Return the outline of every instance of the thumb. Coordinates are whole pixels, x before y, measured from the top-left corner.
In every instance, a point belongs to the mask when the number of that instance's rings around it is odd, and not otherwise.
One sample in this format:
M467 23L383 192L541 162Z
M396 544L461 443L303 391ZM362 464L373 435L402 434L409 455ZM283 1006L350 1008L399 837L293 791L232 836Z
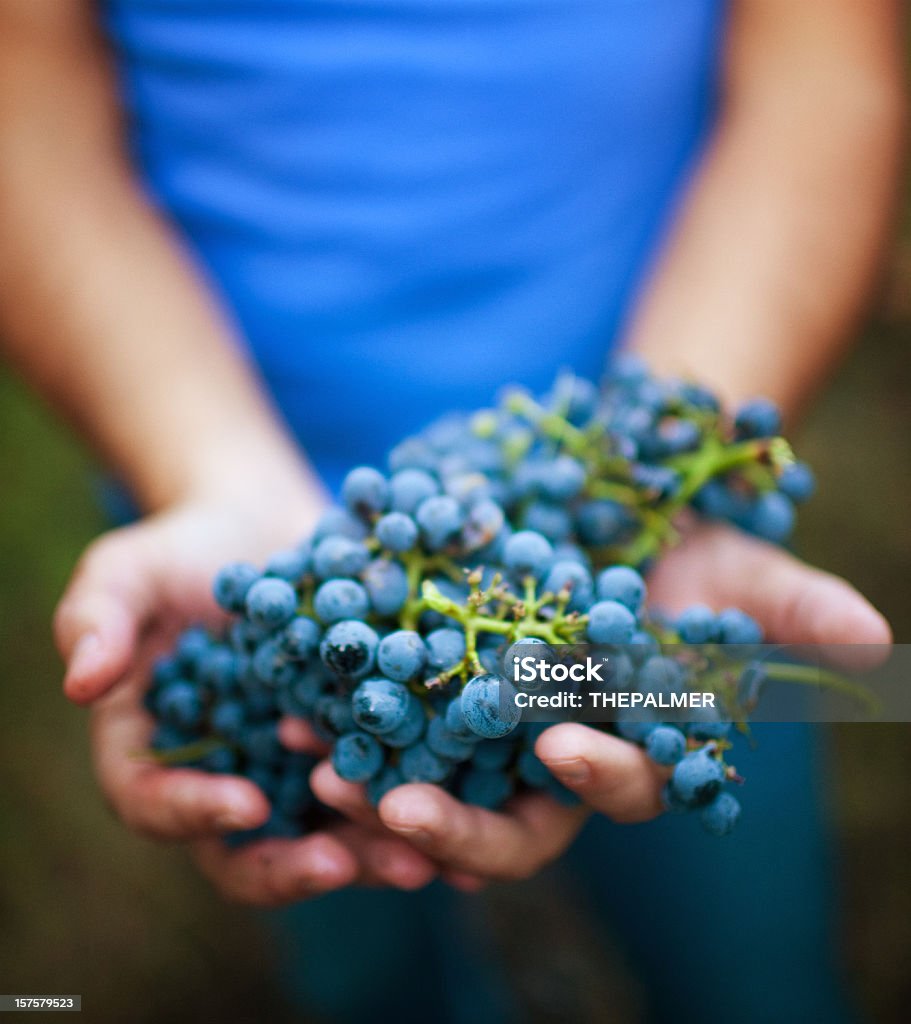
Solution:
M715 607L736 606L761 623L769 641L774 643L832 645L831 655L847 667L871 667L885 658L893 637L888 622L863 595L842 578L809 566L780 548L730 529L718 528L700 538L699 561L687 575L688 598L702 600Z
M134 657L138 637L153 611L152 585L148 572L143 569L138 539L130 529L106 535L92 544L83 555L55 613L53 627L57 647L66 664L63 687L67 697L79 704L89 703L103 694L123 675Z

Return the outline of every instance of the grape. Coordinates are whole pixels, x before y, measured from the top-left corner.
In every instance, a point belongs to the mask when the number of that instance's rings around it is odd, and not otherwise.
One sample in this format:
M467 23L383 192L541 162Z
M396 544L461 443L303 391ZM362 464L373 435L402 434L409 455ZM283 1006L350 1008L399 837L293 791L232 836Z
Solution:
M441 783L450 773L452 769L451 763L431 751L425 742L420 741L407 747L402 751L399 763L399 768L406 782L421 783Z
M485 770L497 770L504 769L511 763L516 748L514 737L510 736L487 741L479 742L477 735L471 732L471 737L475 744L472 762L473 767Z
M461 529L464 521L464 515L458 502L449 495L441 495L427 498L418 506L415 517L425 542L431 551L437 551L447 546L455 537Z
M553 548L547 539L539 533L529 530L523 530L512 535L506 543L503 557L504 565L514 577L521 580L528 576L539 578L544 575L550 564L553 556Z
M363 540L368 534L369 530L363 521L344 509L333 507L324 512L318 522L310 542L315 546L322 540L331 536L341 536L356 541Z
M793 504L784 494L777 492L767 492L758 497L750 510L747 520L747 527L758 536L776 543L781 543L788 539L793 529L795 521L795 512Z
M389 498L389 486L384 476L375 469L363 466L354 469L346 475L342 488L342 497L349 511L365 517L381 512L386 508Z
M461 695L461 709L464 722L469 729L479 736L490 739L504 736L513 730L519 722L520 712L514 702L515 690L507 680L495 674L486 674L473 678L464 688Z
M630 526L630 515L619 503L607 500L585 502L576 510L576 525L580 538L585 543L598 548L616 542Z
M296 666L284 651L278 639L274 638L268 638L261 643L254 652L252 659L252 669L258 680L265 684L278 687L290 684L296 674Z
M278 552L272 555L267 562L265 568L265 575L277 577L294 584L298 582L308 570L310 566L310 551L302 548L294 548Z
M568 512L563 508L544 501L535 501L527 507L523 519L522 525L528 530L540 534L553 544L567 541L572 531L572 521Z
M314 609L319 619L327 625L344 619L362 618L368 613L369 601L365 588L355 581L343 579L332 579L322 584L317 590L314 597Z
M386 746L396 749L409 746L414 743L423 736L427 723L427 719L423 703L410 693L404 719L392 731L382 733L382 740Z
M781 419L777 407L771 402L765 399L755 399L743 404L737 411L734 422L735 428L739 437L746 438L764 438L771 437L779 433L781 425Z
M345 537L333 535L325 538L316 547L313 554L313 568L317 577L324 580L339 577L355 577L363 571L369 560L369 552L361 541L355 541Z
M443 627L430 632L425 639L428 655L427 664L433 672L438 673L448 670L461 661L465 654L465 638L462 632L453 628Z
M239 658L226 647L209 647L198 666L197 675L200 681L213 690L222 692L229 691L237 682L239 671Z
M188 730L199 724L202 716L202 704L196 687L191 683L181 680L176 680L163 688L158 696L156 709L162 720L179 729Z
M645 749L649 756L658 764L668 766L674 765L682 759L686 750L686 738L679 729L669 726L658 726L650 731L645 742Z
M474 504L468 511L463 529L463 539L466 549L470 551L475 551L491 544L500 535L505 523L505 516L501 506L494 501L486 499Z
M351 700L337 694L324 694L317 698L314 705L313 716L313 722L319 734L328 739L335 738L355 730L358 725L365 727L363 722L357 720Z
M286 581L274 578L263 578L254 583L247 592L245 603L247 615L254 624L266 629L272 629L283 626L290 621L296 612L297 600L294 588Z
M631 641L636 630L636 618L627 607L616 601L609 600L596 603L589 608L587 634L590 642L598 644L622 645Z
M260 785L274 806L267 825L232 838L232 844L271 835L294 836L320 825L326 813L308 787L314 757L284 751L277 737L282 715L302 716L329 746L339 775L365 787L372 804L405 780L433 783L481 807L498 808L516 791L539 790L568 805L579 801L534 754L533 743L548 725L522 723L510 677L520 656L563 668L582 659L578 645L588 640L605 669L604 692L665 697L698 687L703 672L725 681L720 708L695 709L666 722L655 708L617 708L615 718L596 727L641 746L654 761L674 770L663 797L669 808L699 811L706 829L721 835L734 825L740 806L722 787L735 770L726 763L728 732L744 722L759 696L765 672L755 660L763 631L739 609L685 608L674 620L647 606L643 576L660 557L681 512L715 518L779 543L791 534L796 508L813 491L813 473L776 437L781 417L772 402L747 402L732 420L712 393L695 383L653 378L640 361L622 356L602 386L563 373L542 400L513 388L496 408L442 418L389 453L389 477L374 467L355 467L341 486L344 507L328 509L308 538L271 556L262 568L238 562L221 569L212 587L218 604L233 617L220 635L194 627L181 635L171 656L156 663L143 704L156 722L151 745L171 762L242 775Z
M399 769L392 765L387 765L376 775L369 780L366 785L366 792L369 802L374 806L378 805L386 793L399 786L403 785L405 781Z
M339 676L350 679L357 679L368 674L374 666L379 642L376 632L364 622L357 620L343 620L329 627L320 645L320 656L325 665Z
M531 749L526 749L521 752L517 761L517 769L520 779L532 788L541 789L548 787L551 776L549 769Z
M394 511L383 516L376 525L376 535L381 544L390 551L397 553L403 553L412 549L416 544L418 537L418 529L413 519L404 513Z
M334 745L331 757L332 765L340 778L353 783L362 783L367 781L378 773L383 766L384 760L382 748L377 740L371 734L361 731L355 731L341 736Z
M391 506L394 511L410 515L414 514L423 501L440 493L440 488L438 483L430 474L419 469L411 468L405 468L393 474L390 480Z
M513 786L509 777L500 771L488 770L473 768L465 774L461 782L459 793L461 799L466 803L492 810L499 808L512 794Z
M674 796L688 808L701 807L711 802L720 791L724 778L724 770L719 762L704 748L688 754L675 766L671 779L671 788Z
M625 606L636 616L640 613L645 599L646 587L641 575L633 569L626 566L613 566L602 571L598 576L596 582L596 593L599 600L615 601Z
M290 659L301 661L305 661L314 655L319 647L321 629L314 620L306 616L296 616L285 627L280 639L281 646Z
M700 815L700 819L704 828L713 835L720 837L726 835L734 828L741 812L740 804L735 797L728 793L722 792L712 800L710 804L703 809Z
M442 718L437 717L431 720L427 728L426 745L433 753L442 758L456 762L467 760L472 757L474 750L474 744L450 732Z
M816 484L814 474L807 464L800 462L794 462L784 467L778 478L778 485L780 492L796 503L801 503L809 499L814 493Z
M736 608L728 608L721 611L718 616L718 624L721 642L726 644L753 645L761 643L763 638L760 626L747 614Z
M684 643L693 644L706 644L716 639L719 632L719 624L714 613L706 606L697 604L685 609L677 619L677 628L681 639Z
M198 669L203 663L211 651L211 643L208 635L204 629L191 627L180 636L175 648L175 652L177 664L183 669L192 671Z
M256 567L247 563L239 562L230 564L221 569L216 576L213 587L213 593L216 601L225 611L237 613L244 610L246 595L252 585L260 578L260 574Z
M367 566L362 577L371 605L378 615L389 617L397 613L404 605L408 597L408 582L406 572L398 562L385 559L376 559Z
M417 677L428 661L428 650L421 636L413 630L398 630L384 637L380 642L377 657L377 663L380 671L388 678L405 683Z
M586 480L586 469L578 460L566 455L561 455L551 461L542 480L542 489L545 496L555 502L565 502L575 497L581 492Z
M354 692L351 699L354 719L361 728L373 733L380 734L391 732L404 721L408 712L410 693L403 684L381 677L373 677L362 682Z
M587 569L575 561L555 561L544 579L543 590L558 594L565 589L569 592L570 598L567 606L570 611L584 611L592 603L594 592L594 586L591 575Z

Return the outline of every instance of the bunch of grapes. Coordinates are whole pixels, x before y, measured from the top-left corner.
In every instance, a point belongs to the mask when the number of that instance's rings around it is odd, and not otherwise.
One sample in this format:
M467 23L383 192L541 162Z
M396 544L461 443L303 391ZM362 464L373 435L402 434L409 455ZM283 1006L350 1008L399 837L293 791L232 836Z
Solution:
M512 388L495 409L444 418L390 452L388 472L358 466L345 478L341 500L298 547L276 553L262 568L241 562L224 567L214 582L215 600L235 618L222 636L190 628L155 669L145 704L158 723L152 747L161 760L247 776L267 794L274 813L256 835L300 835L326 815L307 785L314 758L285 750L278 737L283 716L303 717L332 746L331 761L341 778L364 785L372 803L405 782L443 785L466 803L497 809L519 790L544 790L563 802L575 800L533 752L543 725L520 720L509 669L525 652L549 663L572 660L583 643L607 652L608 689L655 694L711 688L722 697L721 711L708 708L688 718L618 714L602 727L642 746L655 761L672 769L664 796L669 810L697 811L708 831L721 835L732 829L741 809L725 784L739 777L725 759L732 724L744 723L767 671L749 655L763 639L758 625L741 611L693 606L671 621L646 610L645 569L675 537L681 511L724 519L773 541L785 541L794 522L794 504L810 496L813 476L778 435L779 413L766 401L749 402L731 420L705 388L652 378L638 361L620 360L603 388L565 373L541 400Z

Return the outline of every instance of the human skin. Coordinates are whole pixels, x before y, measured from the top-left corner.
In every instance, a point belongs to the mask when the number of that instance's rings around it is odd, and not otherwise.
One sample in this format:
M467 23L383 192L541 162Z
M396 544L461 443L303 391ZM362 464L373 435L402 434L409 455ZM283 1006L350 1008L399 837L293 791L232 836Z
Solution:
M387 795L376 812L324 762L312 778L319 797L347 814L346 825L299 840L274 840L229 853L217 836L264 821L269 810L261 793L248 781L136 763L128 755L146 740L151 726L138 701L148 661L187 621L216 618L208 584L220 563L241 557L258 558L307 532L326 499L304 455L295 449L238 345L230 318L138 186L123 145L114 87L89 4L51 0L0 0L0 330L7 355L29 381L63 413L137 495L147 518L99 538L84 554L57 611L54 633L66 664L65 693L91 709L96 771L108 801L129 826L154 837L189 842L203 871L227 897L271 906L357 882L417 887L439 872L456 885L473 889L489 878L526 878L563 850L592 809L626 822L658 814L663 773L632 744L576 725L559 725L541 735L536 750L559 778L583 797L584 808L567 810L541 794L521 797L503 814L465 806L437 787L406 785ZM739 0L731 22L720 124L630 325L628 343L661 371L687 372L713 385L731 402L762 392L794 414L841 352L871 290L893 206L904 108L899 55L898 4L840 0ZM763 623L772 641L888 643L884 619L848 584L725 527L695 529L649 579L650 594L671 610L693 602L740 606ZM314 745L304 728L289 722L288 745Z

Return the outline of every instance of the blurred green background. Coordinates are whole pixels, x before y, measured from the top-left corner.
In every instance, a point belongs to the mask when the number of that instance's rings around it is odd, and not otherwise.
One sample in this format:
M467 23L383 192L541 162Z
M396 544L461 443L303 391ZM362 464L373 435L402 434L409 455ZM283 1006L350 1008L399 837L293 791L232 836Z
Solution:
M60 694L60 666L51 645L49 624L53 606L83 545L104 527L88 483L91 465L85 453L9 373L0 371L0 684L0 992L81 992L97 1021L290 1020L270 983L268 941L249 914L216 901L176 849L159 848L128 835L108 814L92 782L84 713L67 705ZM886 286L860 342L794 438L799 453L817 468L821 491L802 516L797 547L806 558L851 579L889 616L899 642L911 642L911 457L911 359L911 231L895 249ZM911 997L911 730L906 726L856 726L838 728L831 792L841 845L842 946L845 964L870 1019L887 1024L907 1023ZM586 922L566 918L557 891L538 881L532 900L527 888L505 885L482 897L498 926L504 960L522 996L529 1020L601 1020L608 1000L617 1020L636 1020L637 992L613 951L593 951ZM521 957L509 937L520 926L524 936L560 932L559 957L551 941L523 943Z

